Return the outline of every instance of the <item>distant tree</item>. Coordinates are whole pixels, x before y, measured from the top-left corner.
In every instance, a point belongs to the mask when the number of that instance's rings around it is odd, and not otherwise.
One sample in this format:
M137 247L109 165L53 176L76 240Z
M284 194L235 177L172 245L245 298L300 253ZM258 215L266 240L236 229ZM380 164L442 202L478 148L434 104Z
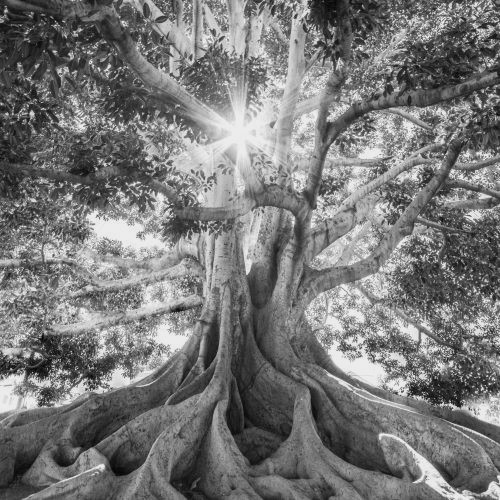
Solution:
M436 359L436 374L454 370L458 360L495 360L497 339L488 330L497 299L498 189L500 86L498 7L493 1L392 2L356 0L184 2L121 1L7 0L0 28L2 101L2 193L12 204L25 203L32 188L58 203L84 207L75 223L85 233L85 214L90 210L145 222L145 232L164 233L166 252L142 259L88 249L73 236L76 254L46 253L43 234L32 234L38 250L19 256L17 244L6 253L2 268L20 268L11 286L22 286L22 274L35 266L36 308L49 296L52 303L33 325L32 345L46 354L49 345L69 336L84 339L101 331L130 324L139 336L150 330L137 322L174 312L199 310L185 346L144 380L106 394L89 394L68 405L17 412L2 419L0 476L8 495L20 495L29 486L40 496L86 498L499 498L500 430L462 411L436 406L366 384L339 370L318 341L319 325L309 319L322 309L322 294L333 293L343 337L322 336L348 350L348 338L364 336L368 354L384 363L392 377L405 380L414 394L446 402L429 366L423 376L413 371ZM169 280L182 280L177 291L190 290L181 297L165 297L150 286ZM375 304L391 306L385 317L365 302L365 327L350 308L365 298ZM426 340L414 341L399 328L411 323ZM65 271L63 282L56 280L55 264Z

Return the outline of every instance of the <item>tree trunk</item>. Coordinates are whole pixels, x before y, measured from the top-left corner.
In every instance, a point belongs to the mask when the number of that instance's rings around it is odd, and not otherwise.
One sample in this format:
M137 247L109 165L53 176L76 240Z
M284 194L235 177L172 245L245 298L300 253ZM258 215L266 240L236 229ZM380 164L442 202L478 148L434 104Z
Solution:
M262 287L248 285L240 236L236 227L223 235L207 237L205 264L207 279L204 307L193 334L181 351L153 374L133 385L100 395L89 394L61 408L28 410L5 417L1 422L1 498L22 498L36 491L34 498L122 499L176 498L322 498L367 499L500 498L496 481L500 464L500 429L460 412L447 412L361 384L340 371L317 342L302 315L294 309L290 287L282 279L285 264L289 266L284 249L274 255L275 262L268 262L268 272L276 268L272 291L262 302Z

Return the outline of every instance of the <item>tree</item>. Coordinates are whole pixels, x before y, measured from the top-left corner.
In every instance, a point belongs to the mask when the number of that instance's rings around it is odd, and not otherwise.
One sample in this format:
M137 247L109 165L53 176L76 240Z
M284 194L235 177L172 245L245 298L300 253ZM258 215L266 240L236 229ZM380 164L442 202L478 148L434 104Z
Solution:
M166 233L180 237L163 256L142 260L85 254L131 271L127 276L78 286L74 296L113 291L201 272L202 292L149 307L103 313L87 320L45 326L44 336L80 335L148 317L203 306L191 336L183 349L151 375L130 386L103 394L89 394L66 406L17 412L2 419L1 479L14 493L17 479L39 491L37 497L114 498L499 498L500 429L460 411L437 407L361 383L339 370L318 342L305 311L319 295L376 275L406 237L422 226L444 226L447 211L486 211L498 206L497 178L484 170L498 162L499 124L498 8L488 1L392 3L358 1L266 2L175 2L173 7L140 0L128 4L58 0L7 0L1 44L9 49L3 63L5 140L9 144L1 164L7 193L14 193L20 177L51 180L60 195L76 184L78 202L102 208L125 196L146 211L149 203L165 203L163 221ZM63 158L39 156L29 149L56 125L68 133L79 154L65 153ZM85 113L94 117L92 143L76 140L83 127L80 117L70 117L62 104L83 96ZM383 157L364 161L355 156L377 147ZM178 129L184 148L163 136ZM426 330L434 341L444 341L434 332ZM277 105L265 114L266 103L274 101ZM63 265L77 265L81 256ZM191 15L189 37L185 21Z

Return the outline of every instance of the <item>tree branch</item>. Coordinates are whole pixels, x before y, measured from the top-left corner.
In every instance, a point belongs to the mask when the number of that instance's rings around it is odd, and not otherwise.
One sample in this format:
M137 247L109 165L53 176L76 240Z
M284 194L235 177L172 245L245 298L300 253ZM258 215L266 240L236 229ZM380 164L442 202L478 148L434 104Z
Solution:
M480 193L488 195L494 198L500 199L500 191L493 190L486 187L475 184L462 180L448 180L445 185L450 188L457 188Z
M326 269L316 270L310 270L301 285L301 295L305 298L299 300L307 304L322 292L333 288L341 284L348 283L362 279L377 272L388 259L401 240L406 236L412 233L415 220L421 211L437 192L445 181L454 165L462 147L462 142L456 139L451 142L441 167L429 182L416 196L397 221L385 235L377 247L370 256L349 266L334 266Z
M408 91L401 93L396 92L387 96L360 102L354 104L345 112L333 122L328 125L327 138L327 143L330 144L347 128L356 120L362 116L372 111L389 109L389 108L410 106L425 107L466 95L482 89L496 85L500 82L500 75L495 71L493 72L480 74L456 85L440 87L436 89Z
M338 209L339 212L353 208L360 200L370 193L374 191L402 173L418 165L429 162L427 160L419 156L413 156L393 167L375 179L363 186L359 188L346 199Z
M160 315L183 311L195 308L203 304L202 298L196 295L191 296L156 305L150 305L140 308L127 311L123 311L106 314L94 314L90 320L66 325L57 325L52 327L47 333L47 335L57 336L76 335L93 331L97 331L119 325L123 325Z
M473 171L478 170L495 164L500 163L500 155L492 158L471 163L457 162L454 168L458 170Z
M369 198L361 200L354 206L344 211L337 211L333 217L318 224L312 231L306 255L306 261L310 261L316 256L340 238L348 233L358 224L373 211L376 202L376 198Z
M144 3L147 3L150 9L153 29L160 35L165 37L172 45L173 48L178 52L181 57L186 58L193 54L190 41L189 39L181 29L173 23L167 19L160 23L155 22L153 21L161 17L165 17L163 13L152 0L131 0L138 13L142 14Z
M67 19L76 19L84 23L92 23L96 25L103 39L116 49L120 56L137 75L141 79L145 86L152 90L179 116L185 117L194 122L210 137L218 137L225 135L224 128L225 121L214 111L193 96L173 78L150 63L139 51L129 32L122 25L114 7L96 4L90 1L73 2L62 0L6 0L7 6L17 10L39 12Z
M301 218L304 212L307 208L306 201L302 196L292 191L276 185L267 186L260 192L244 195L242 199L232 205L224 207L186 207L175 210L175 214L180 218L192 220L206 221L219 220L228 220L243 216L255 208L268 206L285 209L289 211L296 217Z
M431 228L446 232L459 233L469 234L469 231L461 230L463 229L454 228L437 223L426 219L421 217L417 217L416 220L417 223L424 225Z
M36 167L31 165L14 163L0 162L0 171L17 176L48 179L57 182L68 182L72 184L79 184L89 186L95 186L97 183L110 178L124 176L138 180L141 175L141 173L115 167L106 167L93 173L82 176L63 171L44 169ZM177 201L178 197L177 191L166 184L160 182L155 180L148 180L148 185L157 192L162 194L168 199L173 202Z
M364 287L360 284L354 284L354 288L360 292L373 306L381 305L387 308L402 320L416 328L418 332L422 333L436 342L437 344L455 349L458 347L441 339L426 327L406 314L402 309L389 305L385 304L384 300L377 297L369 290Z
M136 286L141 286L153 284L165 280L172 280L188 276L202 276L201 270L201 266L197 263L191 260L183 260L181 263L169 268L131 276L123 279L99 281L94 282L94 284L86 286L79 290L68 295L61 294L60 297L71 299L86 296L93 293L108 292L114 292L129 289Z
M324 166L324 170L333 169L341 167L354 167L352 168L363 167L370 168L378 165L382 162L391 158L389 157L383 157L381 158L373 158L369 159L355 158L339 158L329 159L325 160ZM301 171L306 171L309 165L309 159L305 158L300 158L294 165L294 170Z
M451 201L447 202L442 205L443 208L463 210L476 210L491 209L499 205L500 205L500 199L491 197L483 198L468 200L461 200Z
M433 132L433 127L426 123L422 120L403 110L396 108L389 108L383 111L385 113L397 115L425 130L430 131L428 132Z
M300 16L293 20L290 34L287 73L284 92L279 109L279 113L274 128L276 132L276 138L275 157L278 165L288 165L287 159L291 141L294 114L299 94L300 88L305 72L305 56L304 52L306 36L306 33L303 28L303 22Z
M198 260L199 248L201 241L200 235L195 235L192 239L188 240L184 238L180 238L171 250L166 254L160 257L142 260L130 259L112 255L102 255L89 249L84 249L78 253L82 257L89 258L97 262L110 264L121 268L133 270L141 269L153 272L160 271L170 268L178 264L187 257L192 257Z

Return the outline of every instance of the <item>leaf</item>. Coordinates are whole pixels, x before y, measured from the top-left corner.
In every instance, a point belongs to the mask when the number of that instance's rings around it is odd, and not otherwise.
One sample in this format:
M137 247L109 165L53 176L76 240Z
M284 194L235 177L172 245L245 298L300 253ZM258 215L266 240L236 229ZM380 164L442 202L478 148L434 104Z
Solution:
M151 15L151 11L149 5L145 2L143 5L143 13L144 17L148 19Z
M35 80L41 80L47 69L48 65L45 59L40 64L35 72L32 77Z
M159 24L168 21L168 17L164 15L162 15L155 19L154 22Z

